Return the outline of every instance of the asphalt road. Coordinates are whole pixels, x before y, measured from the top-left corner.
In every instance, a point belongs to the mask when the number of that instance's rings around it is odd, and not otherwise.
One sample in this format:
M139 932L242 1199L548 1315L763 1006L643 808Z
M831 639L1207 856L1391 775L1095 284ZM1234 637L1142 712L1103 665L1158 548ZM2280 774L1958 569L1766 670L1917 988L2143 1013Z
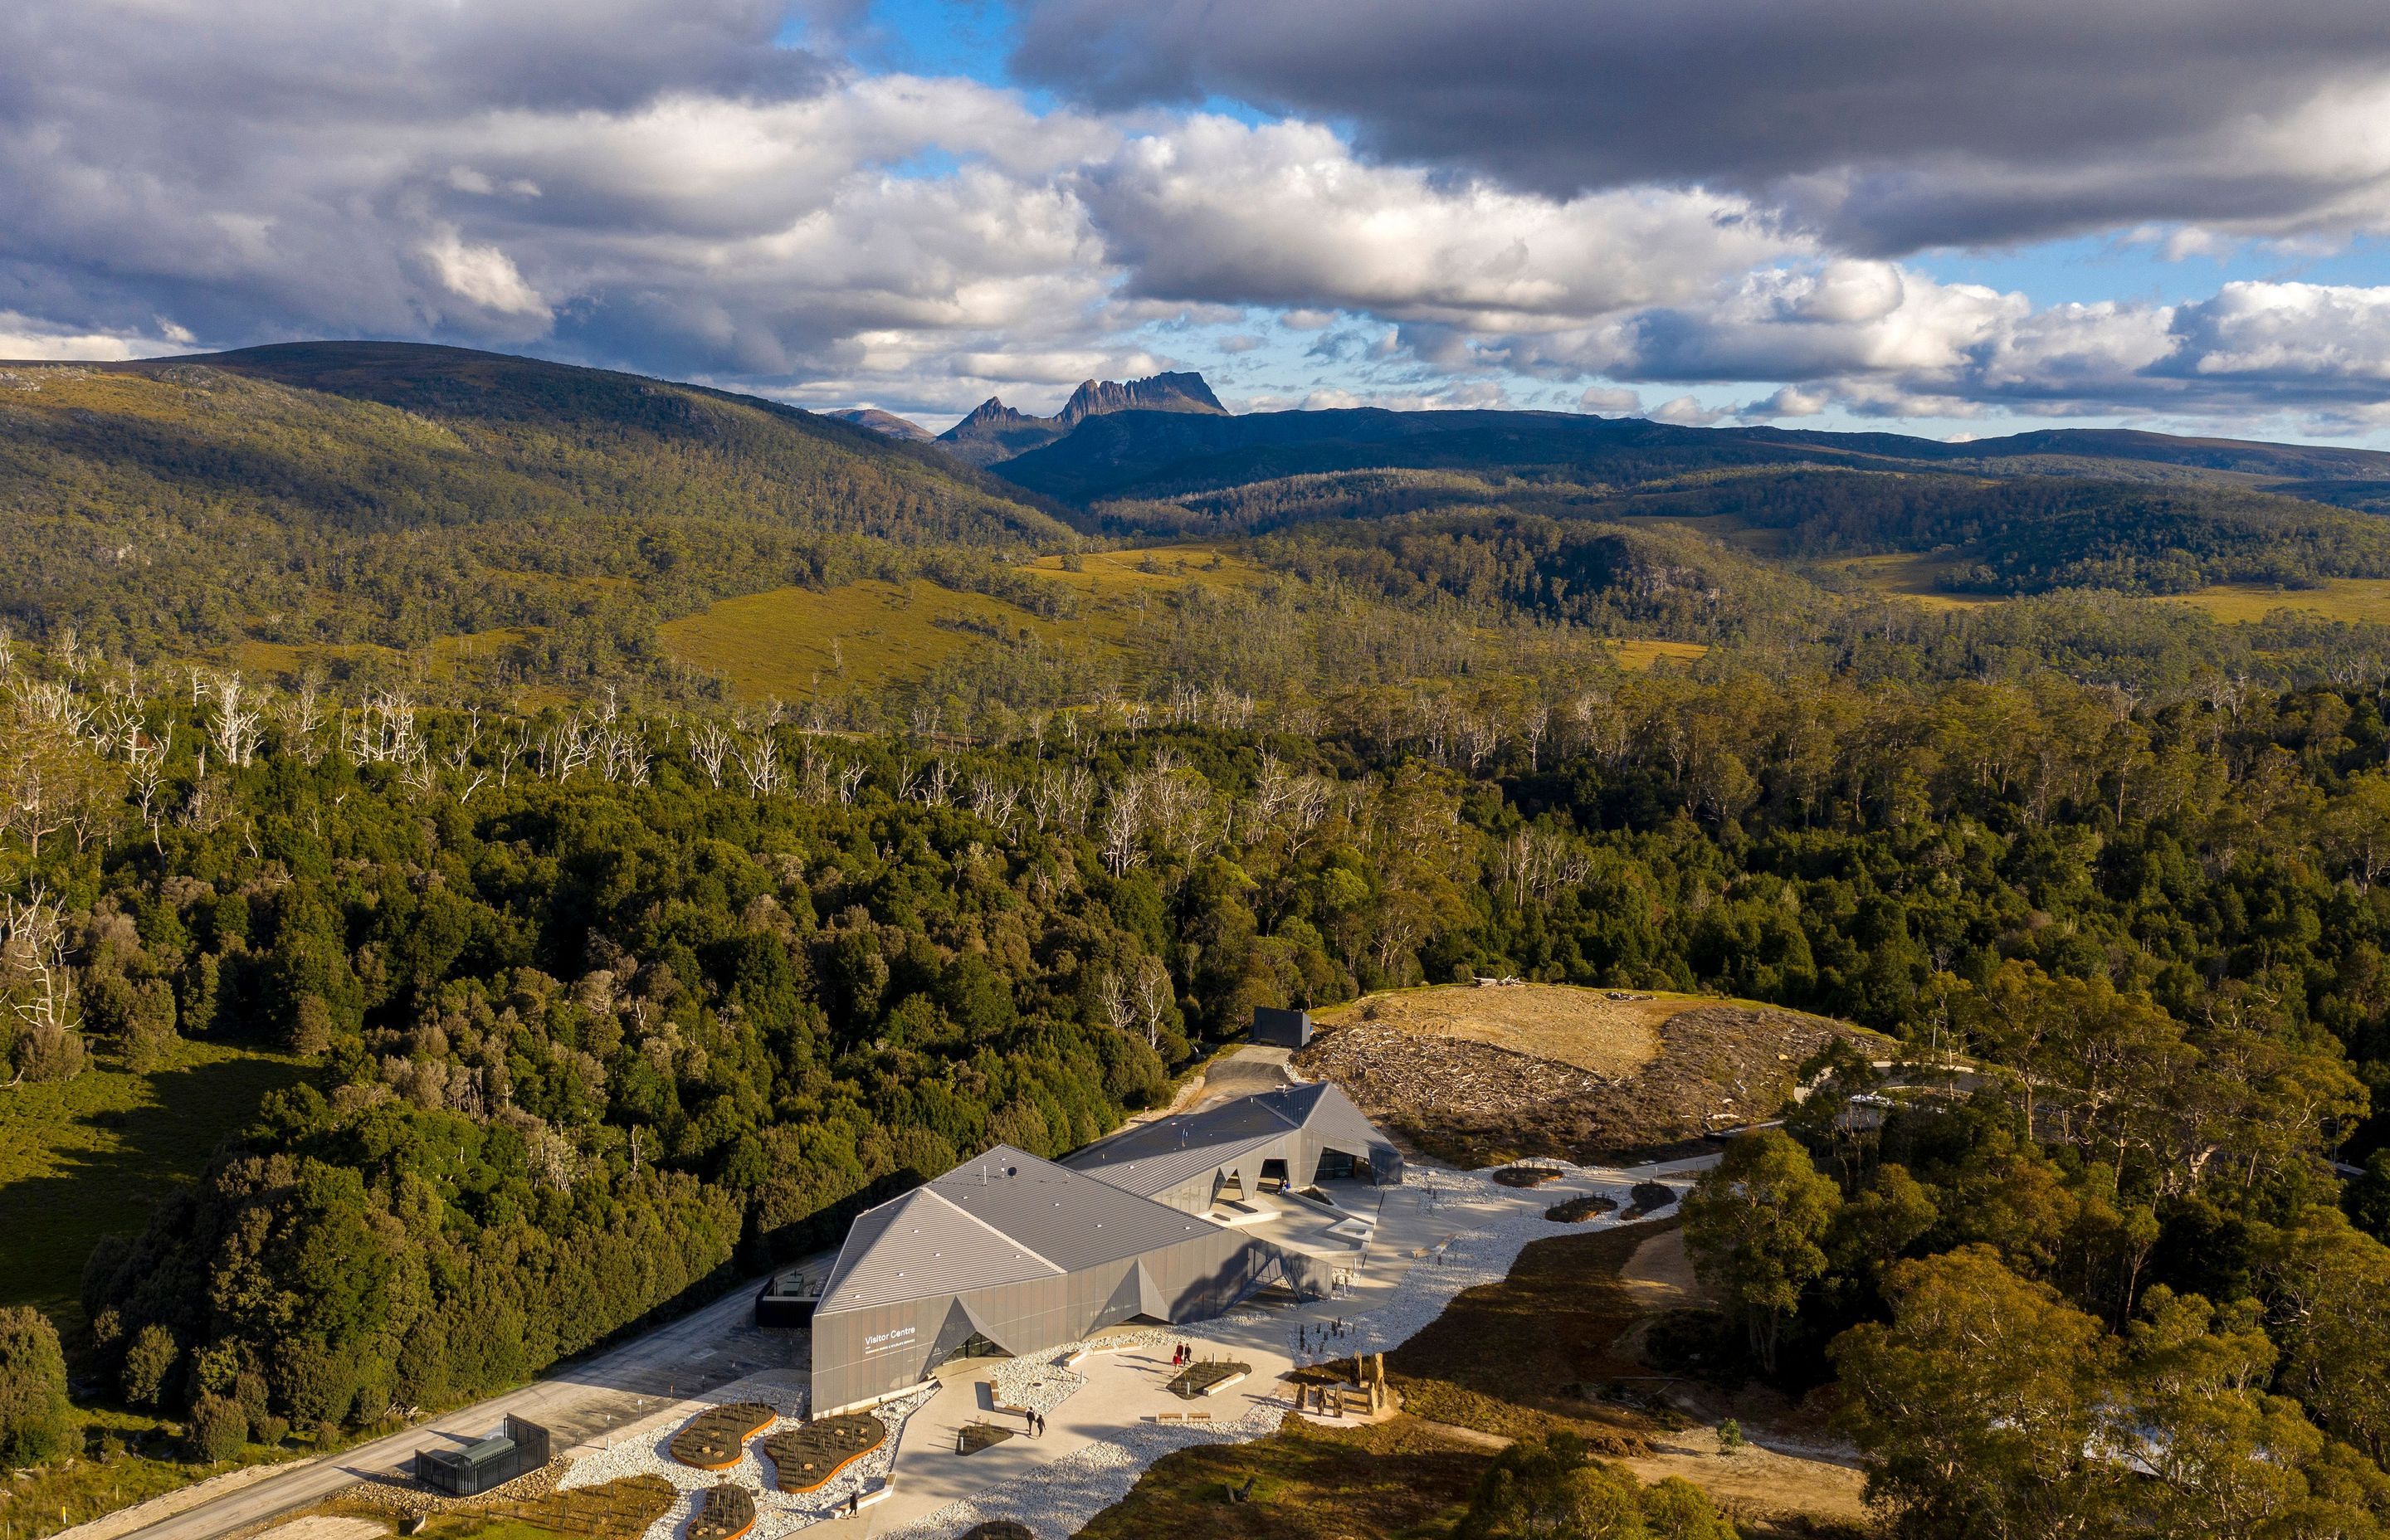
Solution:
M594 1359L560 1367L552 1377L322 1460L302 1462L200 1506L126 1533L142 1540L211 1540L328 1497L360 1480L409 1469L417 1451L459 1445L489 1433L508 1415L518 1415L551 1430L558 1455L669 1397L690 1395L762 1367L789 1361L790 1339L752 1327L752 1300L762 1281L753 1279L720 1300Z

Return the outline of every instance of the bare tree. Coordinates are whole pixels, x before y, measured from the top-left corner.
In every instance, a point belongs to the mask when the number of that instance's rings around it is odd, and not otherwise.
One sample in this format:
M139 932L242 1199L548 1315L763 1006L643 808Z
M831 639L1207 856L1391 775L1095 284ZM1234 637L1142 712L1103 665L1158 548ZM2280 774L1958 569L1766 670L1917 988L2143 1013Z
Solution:
M56 777L46 773L39 758L28 755L12 767L0 812L5 812L6 825L27 839L29 856L38 860L40 839L62 828L68 820L67 799L60 791Z
M1139 842L1143 828L1141 802L1141 780L1132 779L1120 784L1108 802L1101 821L1102 858L1116 879L1133 867L1143 864L1145 856Z
M164 764L173 743L173 725L169 720L161 736L153 738L136 731L127 742L130 790L137 800L143 822L152 834L153 847L162 853L160 825L164 811L158 801L163 785Z
M997 828L1009 828L1021 795L1020 788L1008 781L984 774L973 776L970 788L972 812Z
M500 738L493 752L498 782L502 791L509 785L512 767L517 761L530 752L532 748L528 723L520 723L513 738Z
M216 682L217 709L213 714L212 739L222 759L234 766L249 765L263 734L262 713L252 705L243 705L247 691L239 674L236 670L221 675Z
M411 699L402 693L380 690L369 694L353 717L344 712L343 745L357 764L405 763L418 758L421 743L416 724L416 709Z
M16 1014L31 1027L71 1031L80 1025L71 971L66 961L66 926L63 909L38 883L25 900L0 896L0 960L10 978L24 987L24 994L11 1002Z
M1137 1007L1134 987L1117 972L1106 971L1099 983L1099 1001L1109 1023L1114 1031L1127 1034L1137 1023Z
M1160 1030L1173 1001L1173 990L1167 970L1158 959L1149 956L1140 965L1135 991L1136 1009L1150 1046L1158 1050Z
M1047 764L1040 767L1027 792L1032 816L1039 830L1050 827L1073 832L1084 827L1096 787L1092 776L1082 765Z
M695 761L706 774L712 786L718 789L723 784L724 767L732 751L732 738L716 722L705 721L691 735L691 753Z
M784 790L787 784L786 771L780 764L777 741L767 730L741 745L738 751L739 762L751 796L758 799Z

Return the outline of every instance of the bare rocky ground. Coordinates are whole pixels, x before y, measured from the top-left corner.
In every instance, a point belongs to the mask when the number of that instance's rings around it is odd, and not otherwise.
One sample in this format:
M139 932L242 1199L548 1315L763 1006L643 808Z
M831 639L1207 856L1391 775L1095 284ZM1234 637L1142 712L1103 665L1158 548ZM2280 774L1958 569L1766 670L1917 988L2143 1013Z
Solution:
M1839 1033L1867 1043L1869 1035L1823 1019L1763 1007L1637 997L1619 1003L1595 992L1527 985L1486 990L1455 989L1379 998L1403 1002L1439 995L1433 1014L1362 1001L1294 1059L1299 1073L1337 1083L1376 1122L1430 1156L1471 1169L1522 1157L1556 1157L1581 1163L1621 1163L1678 1152L1711 1131L1776 1117L1789 1101L1797 1066ZM1455 1022L1478 996L1498 996L1485 1007L1510 1016L1533 1004L1534 1031L1520 1032L1502 1020Z

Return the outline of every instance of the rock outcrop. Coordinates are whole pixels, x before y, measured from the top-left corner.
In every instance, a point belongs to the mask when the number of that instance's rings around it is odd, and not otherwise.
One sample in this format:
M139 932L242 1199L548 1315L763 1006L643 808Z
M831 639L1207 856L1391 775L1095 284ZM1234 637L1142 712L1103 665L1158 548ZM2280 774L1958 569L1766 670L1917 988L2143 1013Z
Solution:
M1173 372L1125 382L1084 380L1058 415L1047 417L1022 413L991 397L937 440L957 456L982 466L1006 460L1060 438L1087 417L1137 409L1226 415L1226 410L1199 373Z

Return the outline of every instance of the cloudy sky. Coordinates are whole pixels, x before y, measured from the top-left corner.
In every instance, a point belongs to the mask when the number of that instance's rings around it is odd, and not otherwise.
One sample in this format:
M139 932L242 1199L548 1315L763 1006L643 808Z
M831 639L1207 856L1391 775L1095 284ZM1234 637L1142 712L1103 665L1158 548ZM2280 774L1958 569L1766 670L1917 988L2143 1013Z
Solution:
M2378 0L14 0L0 8L0 357L115 357L322 336L460 342L748 388L808 405L880 404L940 427L987 395L1050 411L1080 378L1199 367L1231 405L1499 405L1962 435L2069 422L2390 443L2390 36Z

